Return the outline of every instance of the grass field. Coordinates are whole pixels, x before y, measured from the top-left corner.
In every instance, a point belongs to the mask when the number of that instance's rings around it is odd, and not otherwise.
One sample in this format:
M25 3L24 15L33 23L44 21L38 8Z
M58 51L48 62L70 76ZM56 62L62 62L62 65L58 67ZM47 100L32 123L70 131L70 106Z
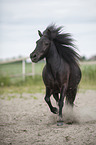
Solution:
M18 62L16 63L12 63L4 64L0 64L0 75L7 76L5 75L9 76L12 75L21 74L22 72L22 62ZM42 73L42 69L43 69L45 63L41 61L41 62L35 64L35 74L41 74ZM32 72L32 63L26 63L25 66L25 72L28 73Z
M22 72L22 64L20 61L19 63L15 63L7 64L0 65L0 92L1 94L5 92L16 92L23 93L21 92L34 93L41 92L43 93L45 89L42 79L41 74L42 74L42 70L45 64L44 62L40 62L36 64L35 65L35 73L36 75L34 77L30 76L29 77L25 77L25 81L23 81L22 76L20 77L13 77L11 78L8 76L12 75L21 74ZM85 64L81 64L80 66L82 73L82 79L79 86L80 90L83 89L95 89L96 91L96 62L95 64L91 64L83 63ZM32 70L32 64L30 63L26 63L26 73L30 73ZM37 75L38 74L40 75Z
M96 63L94 64L87 64L85 63L80 66L82 73L82 79L80 84L80 88L81 88L84 89L82 88L87 89L95 89L96 91Z

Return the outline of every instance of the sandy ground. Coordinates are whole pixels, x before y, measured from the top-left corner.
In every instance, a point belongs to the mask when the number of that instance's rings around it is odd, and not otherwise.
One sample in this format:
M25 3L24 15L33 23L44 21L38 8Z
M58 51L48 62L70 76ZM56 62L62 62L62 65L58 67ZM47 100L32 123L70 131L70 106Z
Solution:
M88 91L81 93L77 94L77 97L75 102L75 106L73 110L67 107L64 107L63 112L64 125L62 126L57 126L57 115L52 114L49 109L43 98L44 98L44 94L23 94L23 98L22 96L21 98L19 94L8 94L10 96L14 95L16 96L17 95L17 97L10 100L6 99L0 99L0 145L55 145L96 145L96 91L94 91L88 90ZM56 106L56 102L52 99L52 103ZM68 124L69 120L74 122L72 123L74 124Z

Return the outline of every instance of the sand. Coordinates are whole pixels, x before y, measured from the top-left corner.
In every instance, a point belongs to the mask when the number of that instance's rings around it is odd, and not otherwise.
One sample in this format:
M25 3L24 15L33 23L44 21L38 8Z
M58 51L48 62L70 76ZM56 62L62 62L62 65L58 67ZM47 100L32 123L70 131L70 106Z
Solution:
M77 95L74 108L73 110L69 107L65 107L64 105L63 111L63 115L64 125L62 126L57 126L57 123L58 115L52 114L49 109L43 98L44 98L44 94L23 94L21 98L20 94L8 94L8 96L13 96L15 95L16 97L12 99L8 99L7 97L4 99L0 99L0 145L96 145L96 91L88 90L87 91L79 93ZM54 100L55 99L52 99L52 103L56 106L57 106ZM71 120L72 124L68 124ZM0 96L2 98L5 96Z

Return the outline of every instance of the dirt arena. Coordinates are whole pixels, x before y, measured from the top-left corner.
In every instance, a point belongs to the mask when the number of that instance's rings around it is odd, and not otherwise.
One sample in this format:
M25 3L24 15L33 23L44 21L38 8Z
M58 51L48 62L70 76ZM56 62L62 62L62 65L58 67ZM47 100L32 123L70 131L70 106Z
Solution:
M5 97L5 99L0 99L0 145L55 145L96 145L96 91L87 90L87 91L82 92L77 94L77 99L76 97L75 105L73 110L69 107L64 107L63 110L63 115L64 125L62 126L57 126L57 122L58 116L51 113L48 107L43 98L44 98L44 94L23 94L22 97L18 94L8 94L8 96L17 96L8 100L6 96L0 96L1 98ZM52 103L56 106L54 99L52 99ZM72 124L68 124L70 121L74 123Z

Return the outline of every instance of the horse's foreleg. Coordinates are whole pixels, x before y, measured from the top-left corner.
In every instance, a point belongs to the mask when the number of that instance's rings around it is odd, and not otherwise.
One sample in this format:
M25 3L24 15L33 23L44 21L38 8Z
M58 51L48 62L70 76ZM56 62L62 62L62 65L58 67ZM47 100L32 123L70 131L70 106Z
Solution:
M59 121L58 119L57 124L58 126L63 125L62 114L62 110L64 103L64 99L66 91L66 86L65 86L63 87L62 87L60 95L59 104Z
M58 109L57 108L52 106L50 99L51 94L49 89L47 87L46 92L45 100L49 107L52 113L53 112L55 114L59 113L58 112Z
M57 103L59 103L59 97L58 93L54 93L53 96Z

